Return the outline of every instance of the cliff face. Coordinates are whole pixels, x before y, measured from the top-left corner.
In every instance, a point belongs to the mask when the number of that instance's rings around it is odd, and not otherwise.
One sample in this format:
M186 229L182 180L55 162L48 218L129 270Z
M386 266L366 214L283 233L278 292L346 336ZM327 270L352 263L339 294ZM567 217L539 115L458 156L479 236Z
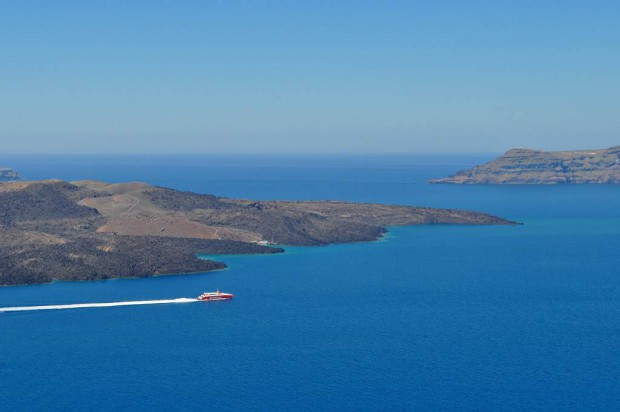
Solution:
M464 224L514 224L508 220L482 213L467 211L325 201L319 202L290 202L278 201L262 202L223 198L134 183L109 184L95 181L68 182L50 181L0 183L0 285L42 283L54 280L88 280L173 273L204 272L225 267L222 263L198 259L197 254L279 253L284 250L261 245L272 242L293 245L319 245L331 243L376 240L385 231L384 226L441 223Z
M11 169L9 168L4 167L0 168L0 182L5 181L10 181L21 180L22 178L20 175Z
M492 161L458 173L447 178L431 180L430 183L471 184L584 184L588 183L605 184L620 184L620 145L607 149L597 150L563 151L549 152L526 149L514 149L510 150L500 157Z

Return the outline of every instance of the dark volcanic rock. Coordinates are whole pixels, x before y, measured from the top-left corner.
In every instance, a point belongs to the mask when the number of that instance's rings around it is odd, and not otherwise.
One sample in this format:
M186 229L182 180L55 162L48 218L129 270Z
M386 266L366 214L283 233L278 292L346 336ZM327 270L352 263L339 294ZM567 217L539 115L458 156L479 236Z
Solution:
M99 215L97 210L79 205L72 199L72 193L78 191L77 187L66 182L56 181L29 183L16 190L1 190L14 187L14 184L8 183L0 186L0 224L9 225L22 221L35 220L43 221L57 219L75 219Z
M241 242L140 236L117 236L104 235L96 237L81 237L77 239L65 239L61 242L46 242L36 243L25 240L18 244L8 245L4 242L0 260L0 285L13 285L35 283L45 283L55 280L96 280L126 277L145 277L159 274L192 273L206 272L227 267L223 263L197 258L196 254L257 253L281 253L282 249ZM20 235L14 233L0 232L3 237Z
M219 209L230 208L232 205L222 202L221 198L207 194L199 194L191 192L186 192L160 187L148 191L151 202L167 210L171 210L184 212L188 212L197 209Z
M514 149L510 150L500 157L492 161L458 173L446 178L433 180L429 183L476 184L582 184L586 183L609 184L620 184L620 145L609 149L599 150L565 151L549 152L524 149Z

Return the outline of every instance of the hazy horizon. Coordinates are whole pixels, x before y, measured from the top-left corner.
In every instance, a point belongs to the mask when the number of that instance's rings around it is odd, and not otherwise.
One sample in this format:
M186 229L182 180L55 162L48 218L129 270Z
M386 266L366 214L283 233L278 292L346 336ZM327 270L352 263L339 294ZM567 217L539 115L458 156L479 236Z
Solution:
M36 3L7 1L0 6L3 17L0 33L3 63L0 67L0 142L5 153L365 153L501 153L515 146L546 150L596 149L619 145L620 43L619 2L580 3L575 1L527 3L521 2L328 2L224 3L152 1L147 6L139 2L62 2Z
M499 156L512 149L526 149L546 151L581 151L606 149L616 146L620 146L620 139L617 143L604 146L583 145L579 147L569 146L563 146L556 148L544 149L539 146L511 146L498 150L475 150L467 151L433 150L367 151L344 150L340 151L305 151L301 150L281 151L269 150L257 151L230 150L214 151L182 151L160 150L156 151L142 148L134 150L90 150L78 151L44 150L36 148L29 150L16 151L4 150L0 153L0 157L11 156L27 157L31 156L35 157L44 156L56 157L87 156L124 156L129 157L152 156L160 157L173 156L185 157L198 156L240 156L257 157L261 156L284 157L288 156L297 157L364 157L371 156L386 157L447 156Z
M299 158L325 157L330 158L334 157L353 158L378 157L378 158L403 157L413 158L418 157L480 157L499 156L512 149L520 149L543 150L535 147L524 147L514 146L501 151L417 151L385 152L353 152L320 151L312 152L292 151L288 152L266 151L247 152L239 151L204 152L196 151L192 152L136 151L126 151L122 152L106 151L60 152L31 150L27 152L23 151L19 152L1 151L0 156L0 161L11 156L20 157L55 157L59 158L84 156L89 157L166 157L243 157L254 158L265 157L282 158L286 157ZM614 146L607 147L568 147L557 151L581 151L606 149Z
M322 157L322 156L329 157L355 157L378 156L382 157L417 156L476 156L499 155L513 148L511 147L501 151L473 151L469 152L445 151L412 151L390 152L335 151L317 151L313 152L295 151L257 151L253 152L247 151L215 151L211 152L203 151L186 152L178 151L174 152L170 151L92 151L69 152L39 151L34 150L26 151L10 151L2 150L0 156L36 157L95 156L125 156L129 157L150 156L164 157L169 156L242 156L254 157L263 156L284 157L288 156L299 157L311 156ZM577 148L565 150L582 150Z

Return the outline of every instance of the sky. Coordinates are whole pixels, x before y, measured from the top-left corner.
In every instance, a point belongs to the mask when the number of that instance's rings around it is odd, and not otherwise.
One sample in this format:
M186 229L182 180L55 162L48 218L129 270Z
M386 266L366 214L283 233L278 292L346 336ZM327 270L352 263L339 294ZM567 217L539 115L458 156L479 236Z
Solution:
M620 143L620 2L591 0L393 1L216 1L125 1L3 0L0 4L0 149L5 153L375 153L489 153L520 146L551 150L610 147Z

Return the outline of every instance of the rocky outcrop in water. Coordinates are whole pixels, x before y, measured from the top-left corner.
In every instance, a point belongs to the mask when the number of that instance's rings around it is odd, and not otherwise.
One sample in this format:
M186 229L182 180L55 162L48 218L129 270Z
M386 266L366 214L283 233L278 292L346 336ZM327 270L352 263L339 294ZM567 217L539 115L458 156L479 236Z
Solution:
M431 180L430 183L467 184L620 184L620 145L611 148L599 150L557 151L550 152L518 148L510 150L500 157L492 161L458 173L446 178Z
M17 173L10 168L4 167L0 167L0 182L6 181L10 181L21 180L22 176Z

